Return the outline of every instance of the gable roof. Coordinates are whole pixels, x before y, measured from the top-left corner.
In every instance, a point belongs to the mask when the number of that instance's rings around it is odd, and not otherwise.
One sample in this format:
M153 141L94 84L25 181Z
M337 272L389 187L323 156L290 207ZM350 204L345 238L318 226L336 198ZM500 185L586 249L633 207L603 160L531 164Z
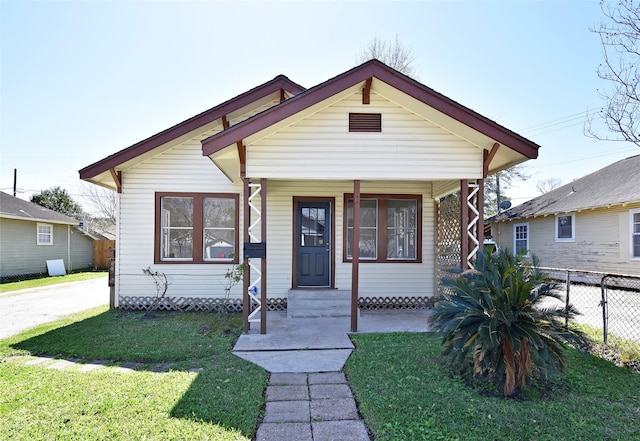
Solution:
M114 189L116 185L108 185L113 179L111 170L115 170L129 161L135 160L172 141L185 137L195 136L193 132L199 131L202 127L225 117L231 119L230 115L246 107L271 97L278 96L280 100L299 93L305 90L303 87L293 82L283 75L279 75L273 79L182 122L118 152L84 168L79 171L80 178L89 181Z
M455 125L455 133L472 131L486 137L482 147L489 151L496 142L520 154L523 160L536 158L539 146L531 141L507 129L493 121L450 99L430 88L395 70L377 60L373 59L331 79L307 90L242 122L212 136L202 141L203 154L208 156L241 142L246 138L279 123L321 102L361 83L364 88L369 78L379 80L382 88L386 85L387 93L397 90L414 100L436 110L432 115L435 123L446 128ZM496 171L506 167L503 163L495 167ZM509 166L521 161L509 162Z
M621 160L583 177L490 218L486 222L498 222L530 217L552 215L640 202L640 154Z
M79 221L73 218L41 206L34 203L23 200L0 191L0 218L5 218L21 220L40 221L50 223L65 224L77 226Z

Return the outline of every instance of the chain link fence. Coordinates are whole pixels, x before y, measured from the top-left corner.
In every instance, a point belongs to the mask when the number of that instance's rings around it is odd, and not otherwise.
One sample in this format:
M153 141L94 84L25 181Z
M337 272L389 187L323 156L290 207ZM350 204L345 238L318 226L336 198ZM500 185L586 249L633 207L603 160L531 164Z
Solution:
M575 319L578 324L585 324L602 331L603 340L606 345L609 334L613 334L624 339L640 343L640 276L617 274L610 274L598 272L551 268L540 268L558 283L558 287L565 296L565 301L574 305L581 314Z

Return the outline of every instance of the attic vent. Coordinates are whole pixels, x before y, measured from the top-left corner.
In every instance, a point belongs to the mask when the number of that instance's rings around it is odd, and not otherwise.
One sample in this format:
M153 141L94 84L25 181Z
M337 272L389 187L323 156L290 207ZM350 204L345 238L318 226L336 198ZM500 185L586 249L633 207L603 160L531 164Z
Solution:
M381 113L349 113L349 132L381 132L382 127L381 124Z

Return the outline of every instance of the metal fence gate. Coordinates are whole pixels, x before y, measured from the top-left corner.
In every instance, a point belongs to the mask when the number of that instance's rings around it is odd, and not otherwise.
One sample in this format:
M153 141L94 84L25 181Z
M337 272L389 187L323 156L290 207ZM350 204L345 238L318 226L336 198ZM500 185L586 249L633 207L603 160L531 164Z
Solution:
M555 280L565 295L565 302L573 304L581 314L577 317L576 323L585 324L601 330L605 345L610 334L629 340L640 343L640 276L619 274L610 274L598 272L549 268L540 268Z

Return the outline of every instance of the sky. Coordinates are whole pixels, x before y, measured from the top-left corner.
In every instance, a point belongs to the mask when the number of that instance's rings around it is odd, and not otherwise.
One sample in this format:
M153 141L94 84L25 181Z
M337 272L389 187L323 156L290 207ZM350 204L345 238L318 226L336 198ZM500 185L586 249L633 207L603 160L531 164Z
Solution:
M357 65L359 53L375 38L386 41L398 40L413 53L416 80L540 145L538 159L526 162L527 181L515 182L506 192L515 206L540 194L536 184L551 178L567 183L626 157L640 154L640 149L630 143L597 141L583 134L586 115L596 114L604 102L597 91L610 86L595 73L603 58L598 35L591 31L605 18L597 1L410 1L294 1L278 2L256 1L16 1L0 0L0 190L12 194L17 168L17 196L28 200L31 195L55 186L64 188L85 207L86 184L79 180L78 170L282 74L304 87L312 87Z

